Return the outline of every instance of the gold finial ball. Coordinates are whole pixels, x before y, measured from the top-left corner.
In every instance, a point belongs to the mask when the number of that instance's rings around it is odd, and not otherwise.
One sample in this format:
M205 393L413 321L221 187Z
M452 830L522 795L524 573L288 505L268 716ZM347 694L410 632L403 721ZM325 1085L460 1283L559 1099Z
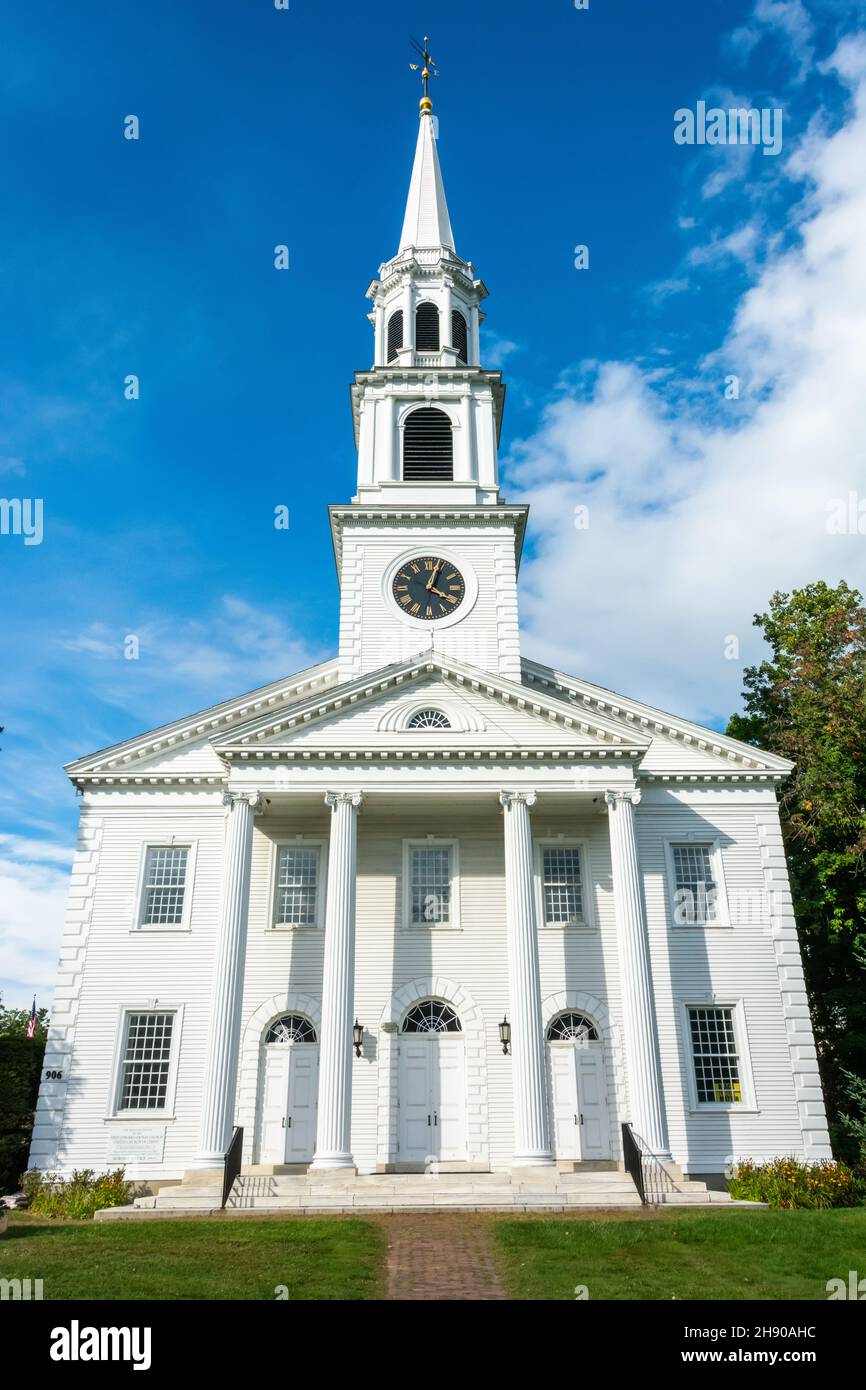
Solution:
M433 107L432 100L426 96L421 99L419 108L421 115L432 113Z

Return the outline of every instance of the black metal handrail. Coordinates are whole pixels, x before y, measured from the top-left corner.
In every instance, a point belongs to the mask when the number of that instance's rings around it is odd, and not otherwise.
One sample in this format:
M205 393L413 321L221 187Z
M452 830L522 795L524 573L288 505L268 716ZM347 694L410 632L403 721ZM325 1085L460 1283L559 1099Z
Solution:
M628 1122L622 1122L623 1157L625 1167L634 1182L642 1204L647 1206L647 1201L645 1189L642 1154L631 1126Z
M236 1178L240 1175L242 1163L243 1127L235 1127L224 1161L224 1175L222 1192L221 1209L225 1208Z

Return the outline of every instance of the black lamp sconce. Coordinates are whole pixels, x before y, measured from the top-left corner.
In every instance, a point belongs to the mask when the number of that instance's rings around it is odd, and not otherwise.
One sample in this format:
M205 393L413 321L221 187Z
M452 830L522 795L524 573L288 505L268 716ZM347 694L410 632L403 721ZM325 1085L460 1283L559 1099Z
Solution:
M360 1058L362 1054L364 1031L363 1027L356 1018L352 1031L352 1038L356 1057Z
M503 1053L504 1055L508 1055L510 1051L511 1037L511 1025L507 1019L507 1014L499 1024L499 1035Z

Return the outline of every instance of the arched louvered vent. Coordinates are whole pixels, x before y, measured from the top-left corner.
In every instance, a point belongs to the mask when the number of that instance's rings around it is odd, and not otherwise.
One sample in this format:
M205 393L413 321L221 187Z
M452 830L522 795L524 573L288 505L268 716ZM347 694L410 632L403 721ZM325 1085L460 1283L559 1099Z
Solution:
M405 422L403 448L403 481L430 480L450 481L453 477L453 446L451 421L443 411L432 407L422 407L412 412Z
M398 351L403 345L403 310L397 310L390 317L387 328L387 363L396 361Z
M438 351L440 347L439 320L439 312L437 306L431 302L423 302L418 305L416 313L416 350L420 352L429 351Z
M457 351L459 360L468 364L468 346L467 323L461 312L457 310L452 310L451 344Z

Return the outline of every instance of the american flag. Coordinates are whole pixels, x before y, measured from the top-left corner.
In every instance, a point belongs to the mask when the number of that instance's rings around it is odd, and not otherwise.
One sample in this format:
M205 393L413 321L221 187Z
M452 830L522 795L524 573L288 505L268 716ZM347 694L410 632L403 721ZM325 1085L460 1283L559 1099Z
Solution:
M36 1000L34 996L27 1028L27 1037L32 1039L35 1033L37 1021Z

